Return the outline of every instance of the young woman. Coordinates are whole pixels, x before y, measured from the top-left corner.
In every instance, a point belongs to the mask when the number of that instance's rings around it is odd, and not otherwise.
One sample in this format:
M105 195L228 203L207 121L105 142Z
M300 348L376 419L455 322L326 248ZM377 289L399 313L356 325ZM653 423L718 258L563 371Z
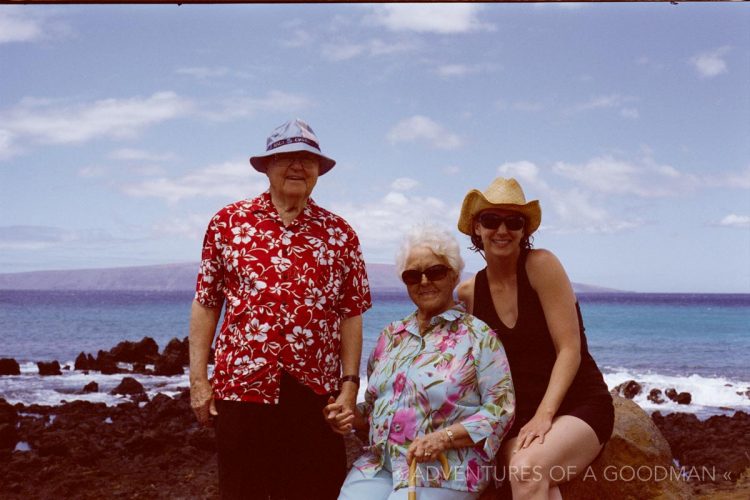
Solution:
M457 294L469 311L494 329L506 349L517 400L515 421L503 444L501 452L514 500L560 498L558 484L568 480L594 460L612 433L614 415L612 400L600 371L588 351L580 311L570 282L559 260L548 250L532 249L530 238L541 222L541 208L537 200L527 203L521 187L515 179L496 178L484 193L473 189L465 196L458 224L459 230L470 236L475 250L483 253L487 266L472 278L460 284Z

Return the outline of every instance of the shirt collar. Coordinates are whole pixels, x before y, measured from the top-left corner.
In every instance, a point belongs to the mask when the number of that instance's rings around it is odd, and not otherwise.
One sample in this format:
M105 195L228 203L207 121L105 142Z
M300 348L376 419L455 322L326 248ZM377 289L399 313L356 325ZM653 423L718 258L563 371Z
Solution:
M466 314L466 309L464 304L459 302L445 311L435 316L431 319L430 323L431 327L441 323L449 323L457 320ZM400 333L402 330L414 335L421 337L419 329L419 324L417 318L417 312L415 311L405 318L396 333Z
M282 221L277 211L273 205L271 198L270 190L269 189L251 201L250 210L258 217L270 218L275 220ZM307 200L306 205L302 212L292 223L302 222L307 219L311 218L315 218L315 214L318 209L318 206L310 196Z

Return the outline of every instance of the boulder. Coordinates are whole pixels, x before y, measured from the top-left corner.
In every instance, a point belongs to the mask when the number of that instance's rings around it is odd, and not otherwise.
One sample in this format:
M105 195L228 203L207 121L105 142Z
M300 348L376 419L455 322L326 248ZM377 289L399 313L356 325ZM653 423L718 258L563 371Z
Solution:
M59 362L55 360L51 362L37 362L38 370L40 376L49 376L62 375Z
M642 386L637 382L633 380L629 380L613 388L613 392L619 395L621 395L628 399L632 399L642 391Z
M160 356L154 367L154 375L168 376L181 375L184 373L183 365L179 358L174 356Z
M18 439L16 427L17 420L18 418L16 409L0 397L0 451L4 450L8 451L14 449Z
M652 498L667 499L681 499L690 497L691 493L686 481L681 479L678 470L674 467L672 453L668 443L646 412L633 402L622 397L614 396L615 420L613 435L599 456L588 468L572 481L561 486L562 497L576 499L601 498L634 499Z
M127 395L134 395L145 394L142 384L135 379L131 377L124 377L121 382L116 388L111 391L111 394L116 395L116 394Z
M98 382L92 381L85 385L83 389L83 393L86 393L99 392L99 387L97 383Z
M120 362L133 363L137 362L144 363L150 363L154 361L158 355L158 345L155 340L149 337L145 337L137 342L124 341L117 344L110 352L116 362Z
M103 374L113 374L121 372L117 366L117 363L113 355L108 352L100 350L97 355L96 362L96 368Z
M20 375L20 367L16 360L12 358L2 358L0 361L0 375Z
M665 401L662 396L662 392L659 388L655 388L650 390L648 397L646 398L656 404L663 404Z
M74 369L84 371L97 369L96 361L91 354L87 354L82 351L76 358L74 364Z
M691 394L687 392L683 392L677 393L676 389L670 388L665 391L665 395L671 400L680 404L690 404L692 398Z

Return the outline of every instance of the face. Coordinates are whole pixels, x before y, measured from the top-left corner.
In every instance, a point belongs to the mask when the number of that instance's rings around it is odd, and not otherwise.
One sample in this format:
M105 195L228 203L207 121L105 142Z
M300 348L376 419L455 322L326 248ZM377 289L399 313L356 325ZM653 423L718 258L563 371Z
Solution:
M524 235L524 227L509 230L508 225L514 226L512 223L503 222L495 229L489 229L479 222L483 214L491 214L502 217L517 216L521 216L520 213L508 210L496 209L489 209L481 212L477 217L474 224L474 232L482 239L485 255L508 256L520 251L520 243Z
M287 153L275 155L268 162L266 172L270 182L271 192L284 197L303 198L309 197L318 180L320 164L319 160L314 154L303 153Z
M428 247L414 247L406 259L404 271L410 270L423 271L438 265L446 266L450 269L443 278L430 281L423 273L419 283L406 286L409 295L423 316L431 317L441 313L454 305L453 296L453 291L457 283L457 274L450 267L445 259L437 256Z

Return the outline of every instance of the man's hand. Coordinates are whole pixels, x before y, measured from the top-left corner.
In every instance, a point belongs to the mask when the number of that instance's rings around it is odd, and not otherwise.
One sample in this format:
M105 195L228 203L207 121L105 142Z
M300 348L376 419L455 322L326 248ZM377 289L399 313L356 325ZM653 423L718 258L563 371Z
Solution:
M323 409L324 418L331 427L334 432L342 435L346 435L352 432L354 422L355 418L354 409L345 407L344 403L330 396L328 400L328 404Z
M211 423L211 417L216 416L218 413L216 409L211 386L208 379L202 380L192 380L190 390L191 402L191 406L200 424L208 427Z

